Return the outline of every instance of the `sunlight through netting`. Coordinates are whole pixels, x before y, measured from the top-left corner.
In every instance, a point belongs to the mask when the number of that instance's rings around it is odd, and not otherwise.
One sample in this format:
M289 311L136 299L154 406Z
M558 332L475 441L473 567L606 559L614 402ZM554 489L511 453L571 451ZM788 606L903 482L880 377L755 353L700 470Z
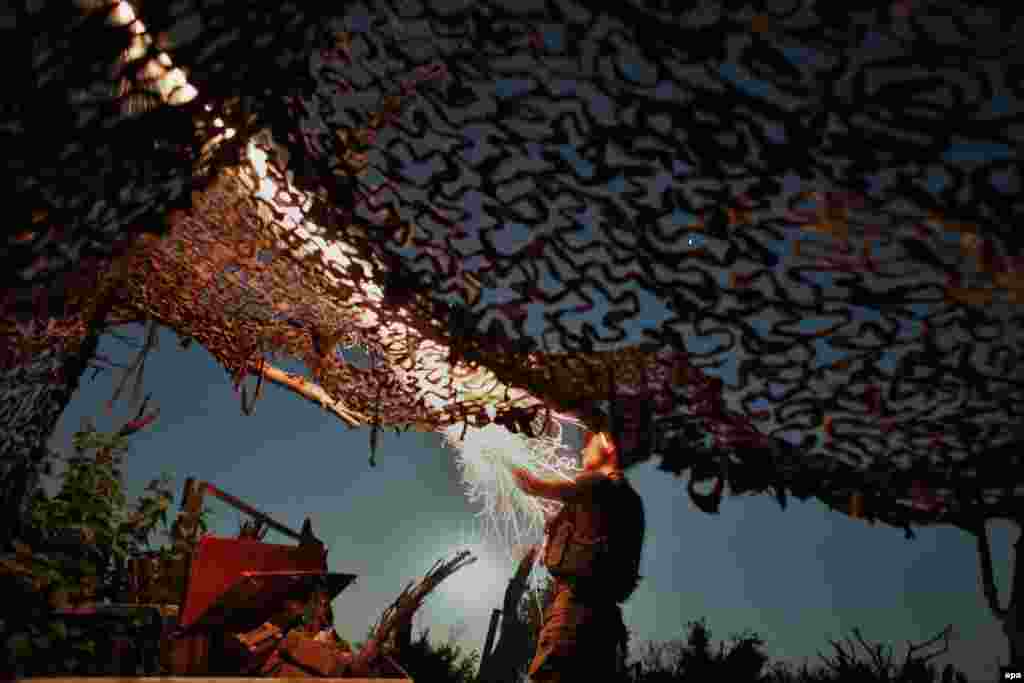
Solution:
M539 478L571 480L578 468L574 457L567 455L560 422L554 419L549 422L553 427L540 436L532 438L492 424L480 428L453 426L444 429L445 444L456 452L456 460L468 500L481 504L482 508L478 515L482 522L484 536L496 539L505 547L511 548L539 541L546 521L560 510L560 503L527 495L518 488L510 470L511 466L523 468Z

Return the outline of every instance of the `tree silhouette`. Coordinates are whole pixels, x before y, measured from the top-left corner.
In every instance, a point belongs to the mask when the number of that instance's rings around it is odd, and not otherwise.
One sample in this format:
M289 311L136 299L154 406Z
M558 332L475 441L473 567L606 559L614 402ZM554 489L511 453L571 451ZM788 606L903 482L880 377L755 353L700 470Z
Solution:
M633 667L635 683L680 683L714 679L730 680L745 683L839 683L849 681L872 681L892 683L966 683L966 677L949 664L940 671L929 661L948 651L949 628L931 640L917 644L909 643L903 663L894 664L892 647L867 642L858 629L853 629L854 638L829 642L836 654L832 658L819 653L820 665L813 670L805 663L798 671L780 662L772 664L763 649L765 642L756 633L748 632L732 636L728 644L721 642L716 652L712 643L712 634L704 619L687 623L688 632L685 640L677 639L661 642L649 642ZM928 652L941 641L944 648Z
M479 661L479 655L476 651L466 654L452 639L439 645L433 644L429 639L429 628L424 628L418 637L412 640L409 652L403 658L403 664L415 680L427 680L442 683L474 683L476 679L476 671Z

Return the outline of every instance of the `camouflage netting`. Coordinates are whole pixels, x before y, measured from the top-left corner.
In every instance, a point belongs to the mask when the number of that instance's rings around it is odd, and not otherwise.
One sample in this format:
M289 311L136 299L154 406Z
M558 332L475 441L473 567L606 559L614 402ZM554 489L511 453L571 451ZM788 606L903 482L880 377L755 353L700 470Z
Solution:
M202 187L228 159L199 159L213 132L209 122L222 114L226 102L245 103L244 120L253 125L265 117L266 107L285 93L311 91L304 57L325 37L321 28L325 19L318 3L300 9L295 3L146 2L120 3L109 0L44 1L13 4L0 19L0 36L13 65L9 86L0 97L0 131L5 149L4 184L14 190L3 248L3 309L14 308L20 315L59 312L79 270L103 271L138 233L165 233L164 218L169 208L188 208L191 190Z
M1022 265L1019 239L1022 58L1020 9L953 2L884 3L527 3L377 3L339 8L333 50L309 50L314 96L273 97L254 119L236 98L198 94L193 120L224 139L206 150L218 160L213 184L197 189L191 212L172 212L170 235L130 258L130 281L118 315L150 316L201 342L233 374L255 373L277 353L302 358L353 423L429 427L487 419L482 405L500 395L498 420L528 427L532 410L572 412L599 428L609 395L654 407L663 468L707 480L728 457L731 488L815 497L893 524L972 518L977 503L991 516L1016 514L1019 456ZM366 348L375 362L370 369L348 364L336 346ZM197 49L172 56L186 66L200 58ZM137 119L155 127L159 109Z
M218 134L210 123L230 106L245 110L238 125L256 125L285 92L300 92L312 82L294 73L323 34L319 4L300 10L295 4L182 2L135 5L97 0L41 1L9 5L0 11L0 33L11 74L0 98L0 136L4 144L3 186L11 189L0 259L4 265L2 276L0 356L4 367L19 366L0 375L3 396L0 400L0 508L15 509L46 452L45 444L95 348L95 331L118 320L107 297L75 295L83 290L94 294L102 277L105 291L118 290L112 259L124 254L139 234L163 234L168 208L188 208L192 190L202 188L229 159L208 154L207 141ZM0 546L10 541L10 516L0 522ZM240 48L246 51L245 63L235 63ZM137 310L126 320L138 320ZM28 344L18 342L28 332Z
M908 501L914 477L928 479L942 499L961 486L958 506L973 500L976 484L993 504L1017 478L1016 459L990 456L1014 440L1019 418L1019 241L1013 228L1020 213L1020 47L1013 37L1021 22L1011 11L954 3L916 3L912 6L756 6L707 2L690 11L622 3L598 16L581 4L484 3L464 12L411 3L373 9L393 20L376 31L350 21L352 65L331 70L354 90L348 97L320 96L314 110L331 126L363 127L371 120L362 101L409 86L408 70L433 78L399 121L394 135L381 135L368 153L375 184L390 181L375 198L377 206L392 202L400 218L391 229L372 203L360 216L379 221L366 246L386 262L399 258L423 289L451 303L449 339L453 344L499 325L513 347L545 354L618 350L642 342L691 353L692 361L729 379L721 404L710 381L680 387L658 416L668 444L715 430L719 451L750 435L748 417L760 431L800 447L799 477L789 478L783 454L763 471L780 471L790 490L829 489L844 497L860 488L879 492L865 507L873 513ZM604 372L577 375L578 387L543 380L559 363L549 355L529 372L537 396L604 399L595 384ZM526 384L522 355L507 367L487 352L477 359L517 386ZM770 459L745 447L748 472ZM412 242L400 219L417 225Z

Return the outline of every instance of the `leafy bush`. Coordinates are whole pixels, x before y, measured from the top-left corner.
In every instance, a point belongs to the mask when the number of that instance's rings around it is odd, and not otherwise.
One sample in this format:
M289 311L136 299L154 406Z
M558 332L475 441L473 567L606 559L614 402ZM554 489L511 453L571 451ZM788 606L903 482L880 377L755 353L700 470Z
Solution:
M131 435L152 423L155 413L145 417L141 415L114 433L99 433L91 422L73 436L74 455L67 458L58 493L51 498L41 489L35 492L29 506L29 528L25 537L15 543L16 554L0 557L0 583L3 594L17 600L21 609L0 624L1 660L7 659L7 669L24 673L74 671L82 660L96 656L96 640L68 626L54 614L54 610L84 603L116 602L127 587L127 559L153 553L168 558L181 551L168 547L154 548L154 538L168 533L168 511L174 499L169 474L149 482L143 495L130 504L124 493L121 466ZM201 530L206 531L208 510L204 510L199 521ZM43 471L52 473L55 453Z

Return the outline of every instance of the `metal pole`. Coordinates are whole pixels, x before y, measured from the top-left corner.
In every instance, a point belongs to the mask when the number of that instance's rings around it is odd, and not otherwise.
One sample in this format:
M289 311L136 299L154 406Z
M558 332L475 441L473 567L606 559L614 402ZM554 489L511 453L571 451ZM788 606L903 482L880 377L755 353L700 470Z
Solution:
M303 540L303 536L299 533L281 524L235 497L220 490L208 482L203 482L201 485L210 493L231 505L237 509L248 514L257 520L263 522L269 527L297 540Z

